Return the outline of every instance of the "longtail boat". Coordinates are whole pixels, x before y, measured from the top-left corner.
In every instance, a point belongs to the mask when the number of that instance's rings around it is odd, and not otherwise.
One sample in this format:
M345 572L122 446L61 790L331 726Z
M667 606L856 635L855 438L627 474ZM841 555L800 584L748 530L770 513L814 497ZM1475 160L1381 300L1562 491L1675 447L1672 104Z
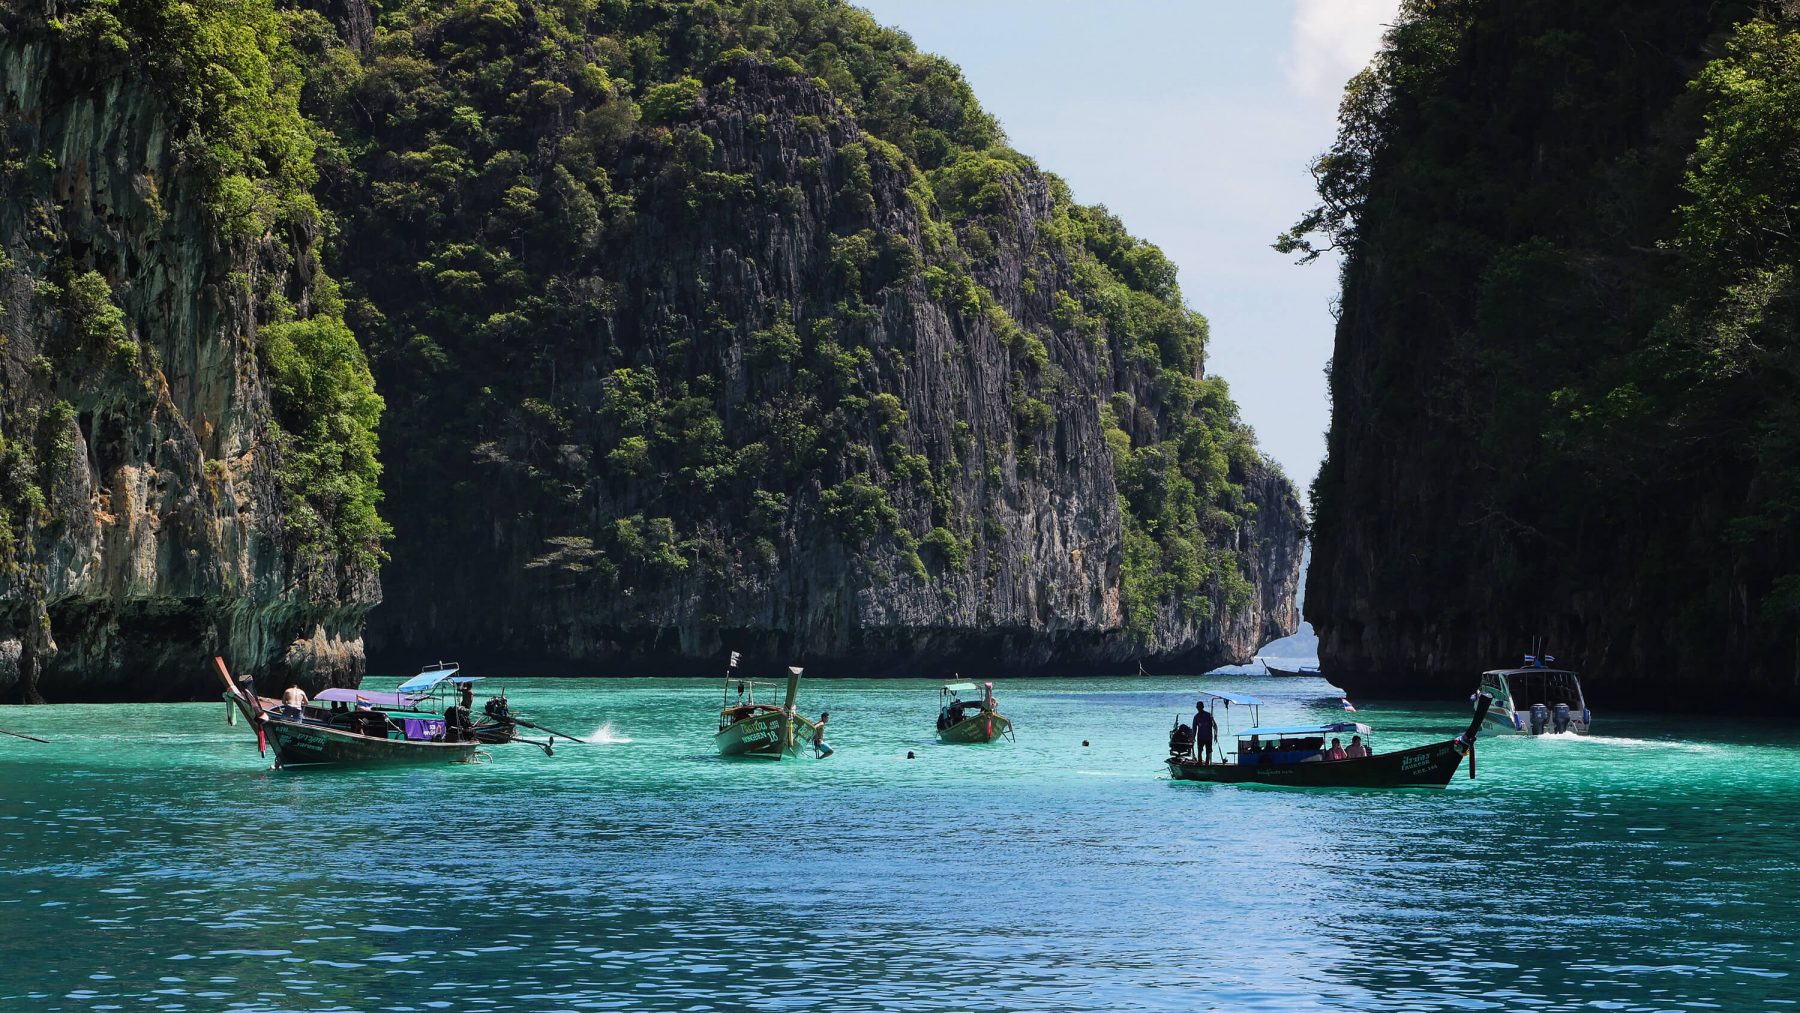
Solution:
M1295 669L1284 669L1269 665L1265 659L1257 658L1269 676L1278 677L1321 677L1321 670L1316 666L1305 666Z
M303 707L288 707L278 700L257 696L250 680L235 681L222 658L214 659L226 691L225 697L257 732L259 752L273 751L276 768L328 765L378 765L467 761L482 745L466 722L415 709L426 697L405 690L418 689L425 672L392 693L329 688ZM437 677L423 686L430 689L454 673L440 669Z
M1475 777L1474 744L1493 698L1479 693L1474 717L1465 732L1453 739L1384 754L1371 752L1335 760L1326 745L1326 737L1352 735L1366 742L1372 729L1358 722L1338 722L1304 726L1255 727L1236 733L1237 747L1231 760L1204 763L1193 755L1193 731L1181 725L1179 717L1170 738L1169 772L1173 779L1227 783L1256 783L1292 786L1356 788L1446 787L1466 755L1469 759L1469 777Z
M809 741L815 723L795 712L798 685L804 669L790 666L783 706L755 702L756 688L775 689L779 684L733 679L728 671L715 741L722 756L749 756L779 759L787 755L798 756L802 732ZM737 701L731 700L735 683Z
M988 743L1005 736L1011 737L1012 722L998 711L992 683L957 682L944 684L940 691L940 708L937 720L937 735L942 743ZM981 693L979 700L964 700L962 693Z

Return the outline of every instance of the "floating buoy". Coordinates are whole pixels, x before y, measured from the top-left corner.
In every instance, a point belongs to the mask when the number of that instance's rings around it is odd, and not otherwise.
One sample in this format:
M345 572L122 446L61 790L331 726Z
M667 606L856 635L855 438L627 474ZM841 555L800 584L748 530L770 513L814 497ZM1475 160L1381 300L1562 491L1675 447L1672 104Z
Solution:
M907 760L911 760L915 758L914 752L909 750L906 755Z
M1088 740L1084 739L1082 742L1082 745L1084 748L1089 747L1090 744Z

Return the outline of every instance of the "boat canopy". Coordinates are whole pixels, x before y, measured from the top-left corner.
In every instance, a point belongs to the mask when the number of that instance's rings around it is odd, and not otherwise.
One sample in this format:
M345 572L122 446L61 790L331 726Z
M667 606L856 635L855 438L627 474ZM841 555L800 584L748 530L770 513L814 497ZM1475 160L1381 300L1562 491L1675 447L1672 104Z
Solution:
M461 667L454 663L447 665L441 662L435 667L429 667L396 688L397 693L411 693L422 692L430 689L446 679L455 676Z
M945 691L956 692L972 692L981 688L972 682L961 682L945 684L943 688Z
M1336 722L1319 725L1268 727L1254 728L1235 733L1239 738L1258 737L1267 737L1353 733L1369 734L1373 731L1370 726L1356 722Z
M1234 693L1207 691L1201 691L1200 695L1211 698L1224 701L1230 704L1259 707L1264 703L1258 698Z
M1562 675L1575 676L1576 672L1569 670L1553 669L1534 667L1527 667L1523 668L1490 670L1483 673L1483 675L1508 677L1516 675Z
M312 698L314 702L324 702L365 703L373 707L394 708L408 708L417 703L417 698L411 695L394 692L381 692L341 688L327 688Z

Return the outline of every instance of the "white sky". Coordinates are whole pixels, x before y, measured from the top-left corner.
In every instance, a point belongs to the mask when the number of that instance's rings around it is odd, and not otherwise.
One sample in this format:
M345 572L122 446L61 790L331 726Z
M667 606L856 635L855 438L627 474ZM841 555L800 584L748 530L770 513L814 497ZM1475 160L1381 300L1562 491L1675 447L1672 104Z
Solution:
M920 48L960 64L985 108L1000 120L1013 145L1068 181L1079 201L1109 206L1134 234L1158 244L1179 267L1184 296L1213 324L1208 371L1226 379L1263 447L1304 491L1322 459L1329 411L1323 372L1331 354L1337 264L1327 258L1302 269L1269 248L1275 237L1312 205L1314 195L1307 165L1334 138L1336 105L1344 81L1368 62L1399 0L856 0L884 24L909 32Z

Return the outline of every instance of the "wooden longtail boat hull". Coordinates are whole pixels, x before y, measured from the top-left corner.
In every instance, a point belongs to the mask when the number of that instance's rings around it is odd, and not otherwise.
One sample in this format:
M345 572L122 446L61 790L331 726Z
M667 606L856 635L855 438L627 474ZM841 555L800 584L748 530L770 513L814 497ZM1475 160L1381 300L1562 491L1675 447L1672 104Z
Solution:
M716 733L715 740L721 756L752 756L780 759L783 755L794 751L793 730L784 741L782 715L764 711L733 723ZM791 726L796 729L800 723L796 719Z
M1317 670L1288 670L1276 668L1265 663L1264 668L1269 676L1278 677L1320 677L1321 673Z
M1228 783L1255 783L1297 786L1350 788L1425 787L1447 787L1468 749L1461 741L1452 740L1395 752L1356 759L1275 764L1204 763L1172 757L1166 762L1174 779Z
M450 742L379 738L327 727L272 718L266 724L269 741L275 753L278 768L331 764L364 765L393 765L459 762L469 759L482 744L478 741Z
M485 744L505 744L517 740L516 723L510 722L490 722L478 723L473 726L472 730L478 741Z
M977 714L940 730L936 733L941 742L949 744L980 743L992 742L1006 734L1011 728L1011 720L1000 714Z

